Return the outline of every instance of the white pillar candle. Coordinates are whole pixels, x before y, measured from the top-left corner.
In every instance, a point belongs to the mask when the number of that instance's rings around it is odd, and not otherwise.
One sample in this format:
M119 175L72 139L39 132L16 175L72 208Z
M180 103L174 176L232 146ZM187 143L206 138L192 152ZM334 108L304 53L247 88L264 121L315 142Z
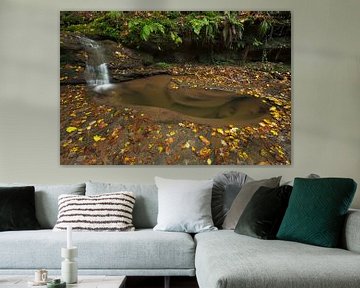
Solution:
M72 226L68 225L70 226L67 226L67 247L68 249L72 248Z

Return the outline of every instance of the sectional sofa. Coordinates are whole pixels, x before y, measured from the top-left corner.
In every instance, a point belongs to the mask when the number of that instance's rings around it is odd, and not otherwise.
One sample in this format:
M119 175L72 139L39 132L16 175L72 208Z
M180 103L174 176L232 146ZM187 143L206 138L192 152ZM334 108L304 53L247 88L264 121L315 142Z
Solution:
M41 226L41 230L13 231L0 232L0 275L33 273L36 269L45 268L49 270L49 276L59 274L61 261L60 251L66 244L66 232L57 232L52 230L57 220L57 199L60 194L89 195L120 191L133 191L136 197L136 201L133 213L133 223L137 230L129 232L73 232L73 244L78 247L78 258L79 274L95 274L141 276L166 276L165 286L169 286L169 276L196 276L200 288L214 288L273 287L277 288L330 287L360 287L360 211L354 210L348 212L343 231L342 248L326 248L293 242L277 240L263 240L237 234L232 230L222 230L192 234L180 232L155 231L151 229L157 224L158 202L158 193L155 185L88 182L84 184L68 185L35 185L35 193L36 215ZM13 186L13 184L0 184L0 186Z

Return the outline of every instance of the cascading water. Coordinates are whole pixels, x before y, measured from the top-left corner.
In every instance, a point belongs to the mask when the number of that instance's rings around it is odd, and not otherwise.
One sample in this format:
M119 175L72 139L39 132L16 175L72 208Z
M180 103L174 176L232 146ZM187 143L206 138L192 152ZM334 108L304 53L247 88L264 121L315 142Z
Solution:
M96 92L101 86L103 90L106 86L110 86L110 80L109 73L105 59L103 47L95 41L91 39L84 37L79 37L81 42L85 49L87 53L87 60L85 72L85 78L89 86L93 87Z

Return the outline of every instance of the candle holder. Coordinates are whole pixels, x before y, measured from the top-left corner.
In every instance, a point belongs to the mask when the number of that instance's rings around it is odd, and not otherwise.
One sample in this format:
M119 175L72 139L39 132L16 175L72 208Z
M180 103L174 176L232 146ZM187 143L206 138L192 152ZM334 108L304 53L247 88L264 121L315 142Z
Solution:
M78 250L77 247L72 247L70 248L61 248L61 255L64 259L61 264L61 279L67 283L68 284L70 284L77 283L78 279L77 280L78 276L77 261L76 263L75 258L78 254Z

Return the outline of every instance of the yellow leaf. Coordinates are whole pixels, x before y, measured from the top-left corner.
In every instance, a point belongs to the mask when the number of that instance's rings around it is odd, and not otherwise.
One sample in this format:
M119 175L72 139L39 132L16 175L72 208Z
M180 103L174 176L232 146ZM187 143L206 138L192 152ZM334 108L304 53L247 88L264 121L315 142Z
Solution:
M160 154L162 152L164 148L161 146L160 147L159 145L158 150Z
M187 142L181 146L183 149L187 148L187 149L191 147L189 146L191 146L189 142Z
M272 111L276 111L277 108L274 106L273 106L268 110Z
M278 134L278 132L274 130L270 130L271 133L275 136L279 135Z
M199 152L200 156L204 157L204 158L209 156L211 152L211 149L206 147L202 148Z
M207 160L207 164L210 165L212 164L212 160L210 158Z
M95 135L93 138L95 142L101 141L105 140L105 138L98 135Z
M228 145L225 140L224 141L222 138L221 143L223 146L228 146Z
M76 131L78 129L75 127L70 126L66 128L66 131L69 133Z
M224 133L223 129L219 128L218 127L217 131L219 134L224 135Z
M78 152L79 148L77 147L72 147L70 150L70 152L74 153Z
M206 138L205 137L200 135L199 138L205 145L210 145L210 141Z

